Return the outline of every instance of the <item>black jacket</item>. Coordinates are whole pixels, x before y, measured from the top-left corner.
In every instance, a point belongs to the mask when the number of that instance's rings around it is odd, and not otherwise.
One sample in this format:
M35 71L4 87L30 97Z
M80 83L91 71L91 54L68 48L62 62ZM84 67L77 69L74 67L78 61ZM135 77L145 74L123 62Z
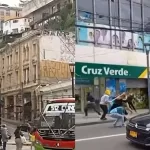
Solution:
M89 94L88 96L87 94L87 101L90 102L95 102L95 100L93 96Z

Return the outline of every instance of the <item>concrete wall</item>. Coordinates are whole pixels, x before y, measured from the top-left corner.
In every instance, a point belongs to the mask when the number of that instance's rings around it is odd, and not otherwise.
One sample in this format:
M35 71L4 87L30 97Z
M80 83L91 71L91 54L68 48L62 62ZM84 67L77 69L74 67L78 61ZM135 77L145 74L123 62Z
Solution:
M75 61L82 62L88 62L108 64L128 65L137 66L146 66L146 54L144 53L129 51L119 50L113 49L101 48L97 47L87 46L76 45L76 49L75 53L76 59Z
M66 38L64 36L50 35L45 35L41 36L39 43L40 42L39 46L40 44L40 59L43 60L43 59L48 60L64 61L69 62L74 62L75 51L75 47L73 38L70 37ZM69 39L71 40L68 40Z

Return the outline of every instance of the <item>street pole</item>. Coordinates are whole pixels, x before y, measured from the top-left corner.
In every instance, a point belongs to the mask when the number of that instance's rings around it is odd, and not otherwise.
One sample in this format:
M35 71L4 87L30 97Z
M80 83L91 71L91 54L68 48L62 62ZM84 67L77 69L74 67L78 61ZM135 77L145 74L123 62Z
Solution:
M75 97L74 92L74 69L73 67L73 72L71 73L72 79L72 97L74 98Z
M0 77L0 148L2 145L2 138L1 131L2 119L1 120L2 116L2 111L1 98L1 83L2 81Z
M148 97L149 109L149 113L150 111L150 71L149 66L150 68L149 61L149 50L146 50L147 64L147 77L148 83L147 81L148 85Z

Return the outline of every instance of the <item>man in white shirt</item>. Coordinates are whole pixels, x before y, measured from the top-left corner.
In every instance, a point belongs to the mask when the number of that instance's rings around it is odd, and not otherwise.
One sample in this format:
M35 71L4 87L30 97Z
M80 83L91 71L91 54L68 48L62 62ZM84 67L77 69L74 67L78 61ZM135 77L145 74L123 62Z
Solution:
M110 90L106 90L105 93L101 98L100 105L101 110L102 108L103 113L101 117L101 120L107 120L106 115L108 111L107 104L109 104L109 102Z

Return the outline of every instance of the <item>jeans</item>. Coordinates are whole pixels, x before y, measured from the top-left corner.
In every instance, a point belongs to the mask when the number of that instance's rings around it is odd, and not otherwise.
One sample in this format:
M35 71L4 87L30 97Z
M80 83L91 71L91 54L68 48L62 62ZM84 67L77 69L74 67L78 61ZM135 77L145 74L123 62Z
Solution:
M107 105L104 105L100 104L100 106L103 112L101 119L105 119L106 117L106 113L107 115L108 111Z
M3 150L6 150L6 142L3 142Z
M22 146L23 146L22 142L20 138L16 138L15 140L16 146L16 150L22 150Z
M85 115L86 116L88 116L88 109L91 108L99 115L100 115L100 110L99 112L96 106L95 102L90 102L92 103L88 103L84 109Z
M110 117L117 119L114 124L115 127L119 121L120 123L121 121L121 125L125 124L124 123L124 115L122 115L118 113L113 113L109 115L111 116Z

